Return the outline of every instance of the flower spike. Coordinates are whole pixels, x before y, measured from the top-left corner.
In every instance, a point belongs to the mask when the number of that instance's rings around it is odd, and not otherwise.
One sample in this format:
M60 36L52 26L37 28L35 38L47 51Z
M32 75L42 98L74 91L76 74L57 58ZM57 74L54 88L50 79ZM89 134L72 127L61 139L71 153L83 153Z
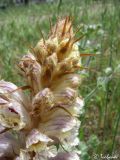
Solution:
M73 30L73 21L70 16L69 16L57 21L56 25L52 27L51 21L49 18L50 28L49 38L45 37L40 29L41 34L41 38L35 47L30 47L28 53L22 57L18 65L23 76L26 84L20 87L18 87L12 83L3 81L0 81L0 121L1 125L0 128L0 132L3 136L3 139L4 143L0 143L0 159L4 157L7 153L8 159L21 160L79 160L79 156L75 149L75 148L79 143L78 135L79 133L80 122L78 118L81 113L82 115L82 109L84 105L84 100L79 96L78 89L82 81L82 76L75 71L88 68L82 67L81 62L81 57L94 56L93 54L79 53L79 47L77 42L82 39L84 35L76 39L75 36L80 29L79 27L74 34ZM21 133L25 138L22 146L17 143L19 142L19 134L17 133ZM12 151L11 144L15 150L15 145L18 150L14 155ZM66 143L69 147L69 151L65 152L64 147L65 149ZM11 134L14 132L16 138L13 138ZM1 155L1 149L5 153ZM55 145L59 146L58 151ZM8 135L7 138L5 137L7 132ZM2 138L2 136L0 136L0 142ZM5 147L1 146L4 144Z

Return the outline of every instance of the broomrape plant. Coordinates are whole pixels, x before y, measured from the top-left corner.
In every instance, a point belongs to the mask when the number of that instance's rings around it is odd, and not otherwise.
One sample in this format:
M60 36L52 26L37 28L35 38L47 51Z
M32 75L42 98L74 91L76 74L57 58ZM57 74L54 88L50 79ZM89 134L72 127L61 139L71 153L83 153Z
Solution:
M70 17L66 17L65 19L59 20L55 26L51 28L50 34L47 40L43 37L37 44L35 47L30 50L27 54L23 56L18 65L26 81L27 86L22 87L18 87L11 82L7 82L3 80L0 81L0 134L0 159L29 160L79 160L79 153L75 147L79 144L78 133L80 125L80 121L78 120L79 114L81 114L84 103L83 99L78 95L78 87L81 81L81 78L77 71L82 68L81 63L81 57L87 54L81 54L80 55L77 42L83 37L76 39L73 31L72 24ZM23 91L25 89L29 89L29 94L24 94Z

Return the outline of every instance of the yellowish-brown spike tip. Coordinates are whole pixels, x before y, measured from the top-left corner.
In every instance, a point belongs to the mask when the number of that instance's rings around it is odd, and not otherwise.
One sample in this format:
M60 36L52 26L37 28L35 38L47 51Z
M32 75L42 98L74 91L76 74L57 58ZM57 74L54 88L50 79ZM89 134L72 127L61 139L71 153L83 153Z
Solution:
M54 34L53 32L54 38L56 35L58 26L58 22L57 22L54 30Z
M58 37L58 39L62 40L64 36L64 38L69 38L70 36L73 37L73 36L72 21L69 16L67 17L57 21L56 25L52 28L53 34L52 32L51 38L52 36L55 37L55 36Z
M63 32L62 30L61 37L65 36L64 35L66 30L66 26L68 21L68 17L66 17L65 20L63 27Z
M41 29L40 28L40 33L42 37L44 45L46 45L45 38L43 34Z
M69 25L68 33L70 33L72 28L72 22L70 26Z

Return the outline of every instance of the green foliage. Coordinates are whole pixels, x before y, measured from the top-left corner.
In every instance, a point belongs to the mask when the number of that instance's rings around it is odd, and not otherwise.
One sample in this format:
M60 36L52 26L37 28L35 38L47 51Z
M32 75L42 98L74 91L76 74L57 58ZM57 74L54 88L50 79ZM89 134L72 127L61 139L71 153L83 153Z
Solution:
M0 79L4 78L6 80L21 84L20 76L17 76L16 68L18 59L28 50L30 46L34 46L41 37L40 30L41 29L46 37L48 35L49 27L49 17L51 17L53 24L58 16L63 16L70 15L74 17L74 26L77 28L80 24L82 28L77 34L78 38L81 34L85 34L85 37L81 40L79 44L79 48L81 53L92 53L97 56L86 59L82 61L84 65L89 67L90 70L83 71L86 77L80 89L81 94L85 97L85 111L81 118L82 122L80 132L80 136L81 142L79 147L82 152L82 160L94 159L92 157L93 154L110 154L113 152L118 152L120 149L119 137L120 133L119 127L120 115L120 82L119 78L120 74L120 58L119 54L120 50L120 37L119 33L120 23L119 21L120 17L120 2L117 0L102 1L88 0L83 1L77 0L64 0L61 4L56 1L53 3L42 3L38 5L32 4L27 7L22 6L16 7L11 7L3 11L0 10Z

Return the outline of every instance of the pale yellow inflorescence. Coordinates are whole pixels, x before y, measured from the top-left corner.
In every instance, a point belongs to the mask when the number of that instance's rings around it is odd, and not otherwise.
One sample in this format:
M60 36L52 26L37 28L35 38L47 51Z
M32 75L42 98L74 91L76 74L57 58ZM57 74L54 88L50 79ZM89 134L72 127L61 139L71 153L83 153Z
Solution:
M66 18L59 21L57 23L51 30L49 37L47 40L43 37L32 50L25 55L23 57L20 61L19 66L26 80L26 82L30 90L29 101L26 105L24 97L22 93L19 93L23 91L16 90L16 86L12 88L12 90L3 89L1 85L4 81L0 81L0 93L5 96L0 96L0 121L3 126L9 128L17 129L25 131L26 141L26 148L20 150L20 155L15 159L25 160L32 159L36 160L40 159L47 160L58 160L63 157L63 160L77 160L80 158L74 153L60 153L56 156L57 152L50 148L57 144L68 144L70 148L71 148L79 144L79 140L77 137L80 124L78 117L82 112L82 108L84 104L83 99L79 96L78 92L78 88L81 82L81 76L76 72L81 66L81 60L77 41L74 36L72 25L70 17L66 17ZM5 113L4 115L4 110L8 110L12 113ZM9 109L9 106L12 106L13 111ZM8 91L6 95L4 94L5 90ZM12 115L12 119L10 119L10 114ZM10 82L4 82L6 84ZM12 92L13 90L17 91Z

